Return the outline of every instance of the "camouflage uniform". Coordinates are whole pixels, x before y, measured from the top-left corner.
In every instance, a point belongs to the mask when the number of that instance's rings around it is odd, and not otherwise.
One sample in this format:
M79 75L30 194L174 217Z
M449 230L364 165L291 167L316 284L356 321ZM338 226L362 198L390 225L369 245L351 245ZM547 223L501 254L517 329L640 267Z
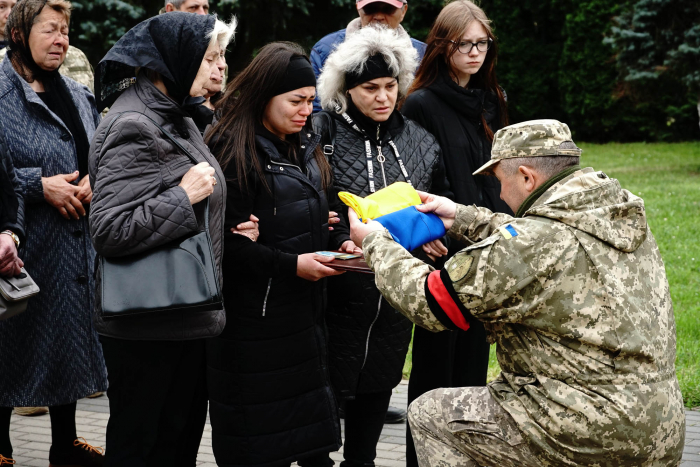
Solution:
M70 78L88 87L94 95L94 74L93 69L84 53L79 49L70 45L65 59L59 70L61 74ZM7 48L0 50L0 61L6 56Z
M443 270L436 271L408 253L385 231L372 232L362 243L366 258L376 275L377 285L391 305L417 324L432 331L468 328L470 320L478 319L485 324L491 342L496 342L501 375L487 386L490 394L503 413L476 388L437 390L423 396L410 406L409 416L421 465L516 465L626 467L679 465L681 459L685 432L684 406L674 367L676 347L674 314L663 262L646 220L644 202L601 172L577 168L549 181L537 195L523 203L526 212L519 219L476 207L459 206L449 235L470 245L447 262ZM494 142L494 158L501 156L500 149L511 157L538 156L537 146L555 156L550 140L566 126L550 120L516 125L500 130ZM572 141L561 141L565 155L574 146ZM529 447L521 446L512 420ZM478 441L473 438L498 438L498 442Z

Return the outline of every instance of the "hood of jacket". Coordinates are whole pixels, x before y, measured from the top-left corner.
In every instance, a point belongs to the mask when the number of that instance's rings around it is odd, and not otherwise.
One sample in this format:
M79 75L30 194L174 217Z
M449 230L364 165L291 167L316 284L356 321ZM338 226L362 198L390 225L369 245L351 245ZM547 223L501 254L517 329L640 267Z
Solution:
M618 181L610 178L602 172L597 172L590 168L585 168L574 173L553 185L525 212L525 216L537 216L552 219L588 234L618 250L627 253L634 252L646 239L648 228L644 203L642 199L623 189Z

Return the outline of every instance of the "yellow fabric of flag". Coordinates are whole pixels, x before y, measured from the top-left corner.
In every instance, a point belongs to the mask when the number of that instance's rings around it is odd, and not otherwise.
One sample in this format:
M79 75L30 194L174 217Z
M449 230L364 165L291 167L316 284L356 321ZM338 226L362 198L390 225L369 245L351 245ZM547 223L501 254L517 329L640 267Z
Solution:
M364 223L377 218L406 208L412 206L420 205L421 201L420 197L415 189L409 184L405 182L396 182L391 185L376 192L364 198L352 194L348 192L340 192L339 197L345 204L353 209Z

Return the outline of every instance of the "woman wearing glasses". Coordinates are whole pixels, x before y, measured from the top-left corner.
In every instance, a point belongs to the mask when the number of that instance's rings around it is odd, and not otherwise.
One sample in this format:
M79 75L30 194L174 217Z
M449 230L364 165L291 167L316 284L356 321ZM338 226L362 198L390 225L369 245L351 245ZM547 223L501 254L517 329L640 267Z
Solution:
M467 205L474 204L485 207L495 212L512 213L500 197L500 185L495 177L472 175L475 170L490 159L491 143L495 132L508 124L505 92L498 85L495 71L497 47L488 19L483 10L468 0L456 0L445 7L438 17L428 37L426 53L402 110L405 116L417 122L435 136L442 149L448 179L456 202ZM409 403L427 391L440 387L485 386L488 366L489 346L483 325L474 323L467 333L431 333L419 327L415 329L413 349L413 365L408 394ZM466 246L453 240L447 250L434 243L426 246L428 252L445 260ZM418 466L410 434L407 430L407 467ZM444 365L434 365L439 360Z

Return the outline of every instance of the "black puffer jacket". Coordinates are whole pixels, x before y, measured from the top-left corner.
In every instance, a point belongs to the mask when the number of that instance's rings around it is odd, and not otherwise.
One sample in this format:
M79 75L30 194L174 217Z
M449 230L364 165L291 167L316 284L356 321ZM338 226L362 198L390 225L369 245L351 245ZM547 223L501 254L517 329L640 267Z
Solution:
M228 189L224 260L224 293L228 324L222 334L208 343L208 381L214 452L218 466L276 466L290 463L309 455L337 450L341 445L339 419L328 376L324 319L325 281L311 282L296 276L297 255L329 249L328 206L318 166L313 154L320 138L310 133L303 134L295 149L302 155L299 161L280 155L286 144L262 129L256 138L257 155L264 171L267 188L254 170L250 169L247 189L240 189L234 161L228 165L226 172ZM230 232L230 228L248 220L251 213L259 218L260 236L257 242Z
M328 279L329 304L326 317L329 332L329 352L331 377L336 394L342 398L352 398L357 393L371 393L393 388L400 382L405 358L411 336L412 323L383 300L375 285L373 276L350 273ZM404 163L413 186L419 190L451 197L441 161L440 147L427 131L395 111L387 124L380 125L380 140L372 140L376 189L384 188L382 165L377 160L377 145L381 146L386 161L383 165L387 185L405 180L389 141L393 139ZM341 115L324 111L314 116L314 128L323 134L323 143L334 145L333 154L328 158L333 169L334 185L331 207L341 214L342 222L334 227L338 234L347 233L347 209L337 198L338 191L347 191L364 198L370 194L364 137L349 125ZM361 128L366 128L356 110L352 114ZM376 126L372 131L365 129L368 134L376 135Z
M92 241L97 253L106 257L116 257L145 252L203 229L205 203L201 202L192 207L186 192L178 184L193 165L191 159L181 151L147 118L131 111L141 112L155 121L171 134L200 162L207 162L216 169L215 176L218 182L210 198L209 223L213 250L220 282L223 247L223 216L226 191L223 174L194 123L175 102L163 94L144 74L140 73L135 84L122 93L97 129L90 148L89 161L90 182L94 192L89 219ZM118 319L104 319L98 302L94 325L99 334L115 338L141 340L180 340L211 337L220 333L225 325L224 310L145 315Z

